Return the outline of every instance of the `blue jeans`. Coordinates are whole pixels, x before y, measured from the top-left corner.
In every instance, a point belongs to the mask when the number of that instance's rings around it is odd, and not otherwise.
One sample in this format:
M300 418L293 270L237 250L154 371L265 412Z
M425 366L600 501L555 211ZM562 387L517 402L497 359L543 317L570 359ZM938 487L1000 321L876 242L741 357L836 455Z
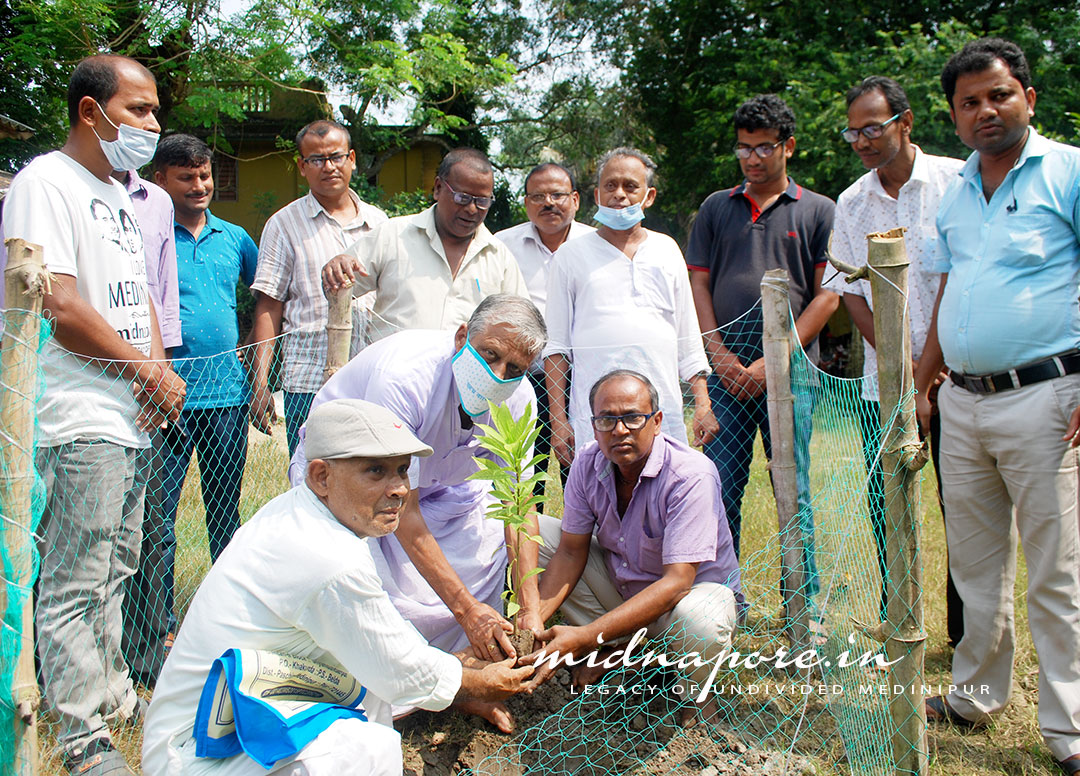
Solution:
M743 401L735 398L724 388L718 377L709 375L708 388L714 414L719 424L719 431L715 439L704 447L704 452L716 465L721 481L721 495L737 558L740 550L741 506L753 456L753 443L757 430L761 432L765 454L769 459L772 455L766 396ZM796 393L795 408L795 455L799 509L797 517L804 539L803 573L807 596L814 597L820 588L815 556L815 532L810 493L810 464L809 445L814 401L811 392Z
M299 431L306 421L316 393L293 393L285 391L284 396L284 409L288 450L291 459L299 442Z
M241 523L238 506L247 450L248 421L246 405L226 408L183 409L180 423L188 435L173 447L156 438L154 442L154 460L149 468L154 472L148 494L138 574L130 580L125 608L125 656L133 670L143 682L154 682L164 660L164 641L168 633L175 630L174 602L175 520L181 493L193 450L197 453L211 559L216 561Z

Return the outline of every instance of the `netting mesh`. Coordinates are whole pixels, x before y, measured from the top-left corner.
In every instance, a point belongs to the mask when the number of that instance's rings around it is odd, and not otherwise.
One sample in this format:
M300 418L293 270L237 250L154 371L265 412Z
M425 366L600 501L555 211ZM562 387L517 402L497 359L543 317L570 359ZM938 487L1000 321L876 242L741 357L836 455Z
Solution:
M853 621L875 626L883 615L883 529L876 535L869 513L884 514L876 404L861 400L861 381L822 373L795 342L790 366L796 430L795 451L798 490L797 537L803 547L800 574L808 604L809 644L793 644L780 590L781 551L765 453L770 443L765 394L735 399L720 376L710 377L709 394L721 431L705 450L720 470L725 508L738 544L746 609L730 647L742 656L765 655L765 661L730 658L712 675L719 714L712 726L684 730L678 723L712 665L695 672L657 665L617 669L597 681L601 689L579 693L562 673L553 682L563 688L558 705L549 700L543 716L474 766L474 773L614 774L671 771L665 754L674 740L703 767L725 760L753 772L768 765L796 773L814 762L857 774L890 774L894 769L887 674L872 663L882 646L861 633ZM37 464L46 484L35 505L48 507L37 537L43 572L36 603L39 679L45 695L40 717L43 773L60 773L65 744L84 732L85 720L103 722L133 767L139 760L139 698L148 699L167 648L202 577L235 528L288 486L285 429L280 423L271 439L248 430L245 405L185 408L182 434L153 434L151 447L137 451L81 443L37 450ZM29 586L34 561L10 557L16 548L32 549L27 541L5 541L6 599L2 686L10 688L14 646L28 636L17 616ZM745 365L761 358L761 306L716 333ZM237 352L187 365L185 371L211 383L237 379ZM816 666L777 668L770 659L781 651L812 650ZM557 517L562 511L558 475L550 479L544 511ZM5 725L0 741L4 773L13 757L12 725ZM677 622L643 649L659 651L679 638ZM107 579L104 590L79 588L85 573ZM133 400L130 387L115 379L115 394ZM5 517L4 531L21 530Z

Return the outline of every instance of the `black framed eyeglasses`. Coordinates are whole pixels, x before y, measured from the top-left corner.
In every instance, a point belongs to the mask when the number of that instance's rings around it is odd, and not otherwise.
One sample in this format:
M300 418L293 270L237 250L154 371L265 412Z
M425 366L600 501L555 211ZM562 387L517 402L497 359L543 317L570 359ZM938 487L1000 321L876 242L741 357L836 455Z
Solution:
M305 163L320 168L324 167L327 162L331 163L335 167L339 167L343 165L345 161L349 157L349 153L340 153L327 156L311 156L302 158Z
M560 205L566 201L571 196L571 192L550 192L548 193L538 193L526 194L525 198L532 203L538 205L543 205L549 201L556 205Z
M849 127L841 130L841 135L844 141L851 143L856 143L860 133L868 139L876 139L881 137L884 133L886 127L898 119L902 114L902 112L896 114L885 122L856 129Z
M644 427L648 420L658 413L655 411L647 414L637 413L633 413L615 416L611 415L592 416L591 421L594 429L601 432L608 432L613 431L619 422L622 422L626 429L633 431L639 430Z
M758 157L762 159L770 157L778 146L785 142L783 139L771 145L767 144L760 144L756 146L737 146L734 150L735 155L742 160L749 159L752 153L756 153Z
M493 198L485 196L477 196L461 192L457 192L448 184L446 180L440 178L443 184L450 192L452 196L452 200L459 206L466 207L470 204L474 204L480 210L486 210L490 208L493 203Z

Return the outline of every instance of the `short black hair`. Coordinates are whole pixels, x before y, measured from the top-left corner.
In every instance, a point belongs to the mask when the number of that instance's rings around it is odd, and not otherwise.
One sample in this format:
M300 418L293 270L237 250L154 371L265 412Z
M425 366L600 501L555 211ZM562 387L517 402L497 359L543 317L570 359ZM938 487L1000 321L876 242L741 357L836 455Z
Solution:
M577 182L574 174L569 167L557 162L546 162L537 165L529 171L525 179L524 184L524 189L527 194L528 190L528 185L531 178L535 175L549 170L556 169L562 171L569 179L572 192L577 190Z
M437 168L436 176L444 181L450 173L453 167L460 163L466 163L479 172L493 175L493 169L489 159L485 153L474 148L460 147L452 150L445 155Z
M846 104L849 108L855 100L870 92L877 91L881 93L886 100L892 114L901 114L911 109L905 92L898 82L891 78L880 76L871 76L864 79L849 90L846 95Z
M177 167L192 168L199 167L208 162L212 162L213 155L211 150L204 141L190 134L172 134L162 138L158 143L153 160L153 170L162 172L168 167Z
M72 73L68 84L67 101L69 126L74 127L78 121L78 108L82 98L88 96L95 100L101 108L115 95L119 88L119 78L116 67L123 62L134 64L153 80L153 74L141 64L134 60L124 56L109 54L88 56L79 62Z
M1021 85L1025 91L1031 86L1031 72L1023 51L1016 43L1000 38L982 38L968 43L947 62L941 76L941 84L950 107L952 108L958 77L966 74L980 72L991 68L996 60L1002 60L1009 69L1011 74Z
M783 99L774 94L756 95L745 102L735 110L733 121L735 130L753 131L775 129L778 134L778 140L785 141L794 135L796 127L795 115Z
M298 155L299 154L302 139L311 134L316 137L322 138L326 137L329 133L336 130L342 132L346 138L348 151L352 149L352 138L350 133L346 127L336 121L327 119L321 119L312 122L304 126L297 134L295 140Z
M589 392L589 403L590 411L595 412L595 397L602 386L607 382L622 377L631 377L642 383L648 389L650 400L651 412L657 412L660 408L658 392L654 385L647 376L634 370L620 368L607 372L594 383Z

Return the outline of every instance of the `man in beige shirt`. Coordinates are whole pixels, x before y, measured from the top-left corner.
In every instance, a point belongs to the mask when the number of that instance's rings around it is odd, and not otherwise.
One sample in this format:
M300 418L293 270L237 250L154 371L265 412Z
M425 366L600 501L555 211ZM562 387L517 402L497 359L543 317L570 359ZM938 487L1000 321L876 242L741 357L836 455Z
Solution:
M354 297L374 291L375 298L369 334L371 342L403 329L452 329L466 322L480 301L491 294L506 293L529 298L528 288L510 251L482 224L492 203L494 181L491 163L481 151L462 147L446 154L437 171L433 192L435 204L421 213L393 218L364 235L343 254L334 258L322 269L324 288L331 293L351 282Z

